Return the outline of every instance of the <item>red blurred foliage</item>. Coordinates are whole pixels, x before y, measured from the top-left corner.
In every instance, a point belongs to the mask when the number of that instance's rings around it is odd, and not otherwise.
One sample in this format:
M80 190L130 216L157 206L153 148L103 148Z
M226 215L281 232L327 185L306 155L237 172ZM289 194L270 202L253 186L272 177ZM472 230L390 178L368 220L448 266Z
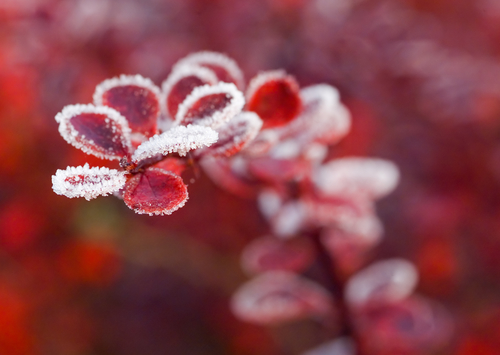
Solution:
M328 153L333 158L352 155L379 156L395 161L402 171L402 185L378 206L387 236L374 255L402 255L414 260L419 269L421 290L443 303L453 315L458 329L447 354L499 354L499 321L494 315L500 306L500 224L499 93L500 11L495 0L375 0L371 1L281 0L232 1L172 0L123 1L1 0L0 6L0 353L7 355L127 354L127 337L113 336L109 330L118 325L143 340L142 355L157 354L168 341L155 315L170 324L188 324L174 335L178 342L189 345L192 354L281 354L274 338L266 330L237 322L222 305L241 281L236 258L247 241L269 232L253 201L243 201L219 189L195 169L188 178L191 203L171 217L136 216L117 200L71 201L54 195L50 189L50 177L58 167L69 165L101 166L104 162L73 149L60 138L54 116L65 105L89 101L96 84L112 75L140 73L161 84L174 62L190 52L207 49L225 52L236 58L248 78L263 70L285 68L303 86L321 81L337 86L354 119L351 133ZM179 291L172 279L135 277L145 270L153 273L161 269L174 273L189 292ZM208 302L193 308L206 295L222 300L218 306ZM208 269L214 274L210 282L198 276ZM167 307L161 302L168 298L174 304ZM166 255L183 263L164 261ZM310 343L320 341L308 332ZM206 343L218 343L207 350Z

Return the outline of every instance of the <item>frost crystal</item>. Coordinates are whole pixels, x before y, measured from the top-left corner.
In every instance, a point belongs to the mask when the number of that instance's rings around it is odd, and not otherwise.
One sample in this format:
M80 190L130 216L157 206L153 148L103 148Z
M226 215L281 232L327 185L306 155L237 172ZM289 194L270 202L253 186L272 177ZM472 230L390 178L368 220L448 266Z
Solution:
M129 85L141 87L153 92L158 99L160 96L160 90L149 78L145 78L138 74L136 75L123 75L123 74L118 77L113 78L105 80L97 86L94 92L93 97L94 104L98 106L103 106L103 96L105 92L113 88L121 86L129 86Z
M330 196L349 196L366 197L371 199L375 199L383 197L393 191L397 184L399 179L399 171L394 163L381 159L355 158L344 158L335 160L325 164L316 171L313 178L316 185L323 194Z
M199 148L209 146L217 141L218 137L218 133L212 129L208 127L193 125L186 126L177 126L159 135L155 135L147 141L141 144L134 153L132 157L132 161L137 162L144 159L152 157L158 154L166 155L175 152L182 156L186 155L188 151Z
M83 197L88 200L101 196L105 196L113 193L119 190L124 186L126 181L125 172L120 171L103 167L99 168L98 167L90 168L88 164L83 165L85 166L69 167L65 170L57 170L55 175L52 176L53 191L59 195L63 195L70 198Z
M180 67L188 65L193 65L206 67L214 71L222 82L234 82L239 89L244 89L244 79L242 71L234 60L223 54L215 52L205 51L200 51L202 52L193 53L187 56L176 63L173 68L174 71L178 70Z
M118 160L131 151L131 131L127 121L119 112L109 107L103 106L95 106L90 104L84 105L79 104L65 106L62 111L55 116L55 120L59 123L59 131L62 137L70 144L88 154L94 155L101 159ZM78 127L74 125L78 123Z
M354 306L361 306L371 301L392 303L399 301L409 296L414 290L418 281L418 272L413 264L403 259L396 258L380 261L357 273L347 283L345 292L347 301Z
M195 88L179 107L177 113L175 120L175 124L182 124L187 121L199 125L209 126L215 128L228 121L241 112L245 102L243 94L238 90L234 84L230 83L219 83L215 86L206 85Z

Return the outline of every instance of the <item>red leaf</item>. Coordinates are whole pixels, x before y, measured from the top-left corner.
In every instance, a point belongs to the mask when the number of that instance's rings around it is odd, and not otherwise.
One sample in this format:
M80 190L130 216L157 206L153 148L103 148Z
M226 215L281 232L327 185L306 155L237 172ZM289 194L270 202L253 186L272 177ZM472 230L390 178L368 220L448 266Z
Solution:
M60 113L56 115L56 121L59 122L59 131L62 136L67 142L80 149L86 153L91 154L103 159L118 160L128 155L131 149L130 140L130 129L125 119L116 111L107 107L98 107L91 105L71 105L65 107Z
M185 160L171 157L168 157L153 165L152 167L160 169L171 172L177 175L181 175L182 173L185 169L187 164Z
M161 101L164 106L165 104L164 110L171 118L175 118L178 110L178 106L182 103L195 87L206 85L213 85L217 83L217 77L214 72L206 68L190 65L186 65L174 70L166 80L162 83L162 97Z
M180 208L183 207L188 198L187 187L180 176L164 170L150 167L143 172L135 175L128 180L126 184L123 196L125 202L129 208L140 214L161 215L168 215Z
M181 125L195 124L207 126L215 128L228 121L241 112L244 104L244 98L242 93L232 84L224 83L220 83L211 87L207 85L195 88L182 104L179 106L175 121Z
M264 122L263 129L282 126L291 121L301 113L302 109L302 103L299 92L299 86L296 81L292 76L287 75L284 71L279 70L260 73L250 82L247 92L247 109L257 113Z
M160 113L159 95L160 95L159 89L148 79L144 78L139 75L131 76L122 75L118 78L114 78L106 80L97 86L94 95L94 101L96 105L103 105L111 107L120 112L127 120L132 130L144 134L148 137L152 136L157 133L157 120Z

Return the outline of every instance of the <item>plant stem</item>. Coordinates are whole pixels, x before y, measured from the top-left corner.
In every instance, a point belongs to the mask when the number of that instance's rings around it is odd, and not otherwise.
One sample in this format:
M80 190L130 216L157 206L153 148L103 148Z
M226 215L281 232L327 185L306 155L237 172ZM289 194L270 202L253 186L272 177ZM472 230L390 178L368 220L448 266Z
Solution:
M320 229L310 232L310 237L313 243L317 253L319 263L325 275L326 288L332 293L337 311L338 321L340 327L339 336L344 336L349 337L355 341L356 345L356 355L363 355L360 347L361 345L357 334L354 328L350 312L345 300L344 295L345 280L341 277L339 268L324 247L320 239Z

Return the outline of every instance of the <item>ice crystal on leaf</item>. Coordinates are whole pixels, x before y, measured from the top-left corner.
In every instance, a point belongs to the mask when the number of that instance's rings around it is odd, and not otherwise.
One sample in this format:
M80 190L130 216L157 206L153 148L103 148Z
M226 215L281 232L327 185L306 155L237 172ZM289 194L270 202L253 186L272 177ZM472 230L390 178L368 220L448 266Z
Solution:
M187 188L180 175L189 164L184 157L189 151L200 149L199 153L192 156L190 162L195 162L205 156L226 156L234 154L255 138L263 123L254 113L241 113L244 105L244 96L234 83L243 88L243 77L235 62L223 55L210 52L202 52L188 57L178 62L168 79L163 82L162 91L150 80L139 75L124 75L104 81L97 86L93 97L95 105L67 105L55 118L59 126L59 132L66 141L86 153L105 159L120 161L121 170L81 167L58 170L52 178L54 192L71 198L78 197L93 198L114 193L122 198L128 207L140 214L167 215L184 206L188 198ZM219 138L219 134L223 138L213 150L209 149ZM172 115L170 119L161 115Z
M139 132L149 137L157 133L157 120L160 113L160 108L159 101L160 91L151 80L138 75L122 75L117 78L107 79L97 86L93 96L94 104L98 106L108 106L120 112L127 120L130 126L135 132Z
M191 65L183 65L172 71L168 78L162 83L162 87L161 104L165 113L172 119L176 117L179 106L193 90L195 87L206 85L213 85L217 83L217 75L209 69L203 67Z
M232 83L236 85L238 89L243 90L244 88L244 79L242 71L234 60L223 54L215 52L205 51L193 53L182 59L175 64L173 69L174 71L184 66L194 65L207 68L214 72L221 82Z
M88 164L83 165L85 166L69 167L65 170L57 170L56 174L52 177L53 189L56 194L61 195L71 198L76 197L83 197L88 200L101 196L106 196L121 189L125 184L126 180L124 172L103 167L100 168L96 167L90 168Z
M244 105L244 98L242 93L238 90L234 84L228 83L219 83L213 86L207 85L197 87L191 92L179 107L175 119L175 124L187 125L192 123L193 124L203 125L215 128L227 122L237 115L242 109Z
M209 146L216 142L218 138L218 133L209 127L191 125L186 126L176 126L161 134L154 136L147 141L143 143L137 148L132 157L132 161L137 162L144 159L153 157L158 154L165 155L172 153L177 153L181 156L185 156L188 151L195 149L201 148L205 146Z
M55 119L59 124L59 131L62 137L70 144L88 154L91 154L101 159L118 160L129 154L131 150L130 135L131 131L127 121L121 114L114 109L102 106L95 106L90 105L71 105L64 107L62 111L56 115Z

